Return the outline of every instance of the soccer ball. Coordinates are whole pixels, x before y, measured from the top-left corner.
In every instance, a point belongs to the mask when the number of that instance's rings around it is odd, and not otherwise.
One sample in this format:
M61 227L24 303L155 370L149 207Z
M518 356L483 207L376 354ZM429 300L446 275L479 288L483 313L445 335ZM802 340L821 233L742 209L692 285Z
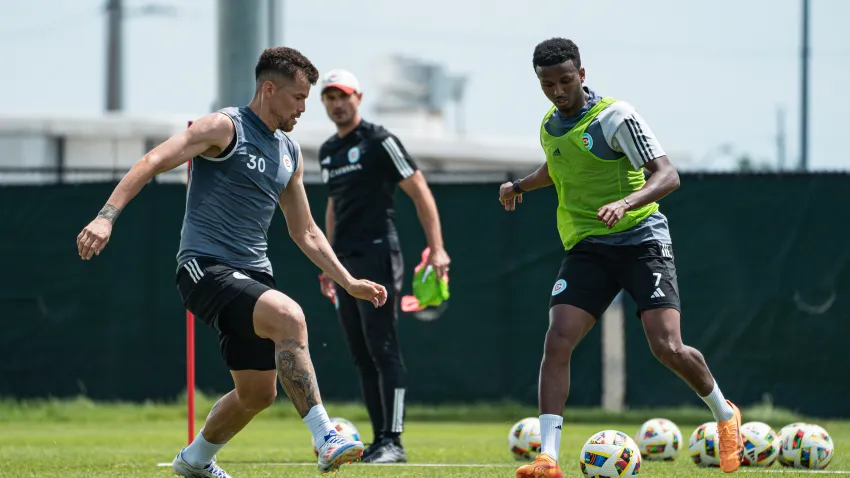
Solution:
M538 417L527 417L514 424L510 430L508 437L508 442L510 451L514 458L519 461L533 460L540 451L541 444L540 423Z
M338 434L350 440L356 441L360 441L359 432L353 423L343 418L336 417L330 419L331 422ZM316 447L315 438L311 438L312 449L315 455L318 456L318 450Z
M787 467L793 466L793 464L787 460L785 458L781 450L786 438L790 435L795 433L798 428L807 426L808 424L804 422L796 422L787 425L780 429L779 436L779 453L777 458L777 462L781 465Z
M675 460L679 454L683 441L680 429L672 422L663 418L656 418L645 422L640 428L635 438L635 442L638 444L642 458L650 460Z
M707 422L695 429L691 435L689 441L689 454L696 465L704 467L716 467L720 466L719 447L716 422Z
M768 425L764 423L755 421L744 424L741 428L741 433L743 441L744 449L743 459L742 463L746 466L750 466L769 467L775 462L778 456L781 445L776 432Z
M597 433L588 439L581 451L579 459L580 467L584 475L590 477L616 477L637 476L640 471L641 459L640 449L633 439L624 433L616 430L606 430Z
M834 453L834 444L829 434L821 426L805 424L794 428L783 438L781 452L786 463L795 468L810 469L823 469L827 467L831 460Z

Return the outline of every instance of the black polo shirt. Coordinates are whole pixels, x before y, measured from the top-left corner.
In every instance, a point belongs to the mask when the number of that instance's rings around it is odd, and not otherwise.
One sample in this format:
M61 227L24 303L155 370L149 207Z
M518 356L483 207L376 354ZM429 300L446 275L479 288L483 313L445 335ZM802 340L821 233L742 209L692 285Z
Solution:
M357 252L364 252L375 246L384 245L399 251L398 236L394 221L394 199L397 182L412 176L418 168L398 138L381 126L361 120L360 124L351 132L341 139L336 133L323 143L319 150L319 158L323 180L333 201L333 209L335 221L332 247L339 256Z

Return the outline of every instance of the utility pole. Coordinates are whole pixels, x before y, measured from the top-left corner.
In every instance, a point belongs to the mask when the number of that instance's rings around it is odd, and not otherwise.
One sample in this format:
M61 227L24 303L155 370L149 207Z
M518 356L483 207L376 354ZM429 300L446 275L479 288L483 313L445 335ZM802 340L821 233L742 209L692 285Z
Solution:
M255 89L254 67L269 38L268 26L271 22L268 18L269 6L267 0L218 0L217 22L218 26L217 63L218 88L215 109L227 106L236 106L247 105L252 99Z
M106 110L112 112L122 110L124 105L123 82L124 74L123 29L125 20L133 17L157 15L164 16L176 16L176 9L170 5L151 3L132 7L129 11L125 6L122 0L107 0L106 7L107 18L106 73Z
M807 171L809 166L808 149L808 137L809 75L809 18L810 4L809 0L802 0L802 6L803 10L802 19L801 81L801 112L800 165L800 170Z
M123 36L123 0L107 0L107 54L106 77L106 111L120 111L123 107L123 94L122 90L123 80L122 42Z
M283 0L268 0L268 46L269 48L278 46L279 39L278 38L278 25L280 21L279 15L280 15L279 3Z
M786 142L785 119L785 112L784 108L780 106L777 110L777 135L776 139L777 151L777 170L781 171L785 170L786 164Z

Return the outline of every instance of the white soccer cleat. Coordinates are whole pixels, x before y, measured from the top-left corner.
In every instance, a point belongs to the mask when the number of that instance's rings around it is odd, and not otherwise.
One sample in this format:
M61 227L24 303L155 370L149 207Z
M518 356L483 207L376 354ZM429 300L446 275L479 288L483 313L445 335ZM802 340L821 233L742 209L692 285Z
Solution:
M203 467L196 467L188 463L183 457L184 448L175 458L172 464L173 469L176 475L188 478L232 478L225 471L216 465L215 458L208 464Z
M321 472L333 472L339 469L339 467L346 463L351 463L360 460L364 447L363 443L359 441L350 440L337 433L336 430L331 430L329 434L324 437L325 443L319 450L318 457L318 467Z

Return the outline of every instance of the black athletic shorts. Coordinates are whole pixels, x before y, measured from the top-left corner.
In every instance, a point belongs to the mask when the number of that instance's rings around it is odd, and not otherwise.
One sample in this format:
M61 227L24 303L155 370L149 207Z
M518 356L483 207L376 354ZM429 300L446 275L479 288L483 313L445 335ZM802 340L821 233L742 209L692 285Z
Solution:
M620 290L624 289L636 301L638 313L649 309L670 308L681 311L675 265L671 244L653 242L629 246L616 246L582 241L566 253L551 294L550 305L567 304L585 310L598 320L609 306Z
M232 370L275 370L274 342L255 335L253 324L253 315L254 307L260 296L268 290L275 288L275 282L272 276L261 272L237 269L208 258L197 257L182 265L176 275L177 287L182 299L183 304L198 320L219 332L221 354L228 367Z

